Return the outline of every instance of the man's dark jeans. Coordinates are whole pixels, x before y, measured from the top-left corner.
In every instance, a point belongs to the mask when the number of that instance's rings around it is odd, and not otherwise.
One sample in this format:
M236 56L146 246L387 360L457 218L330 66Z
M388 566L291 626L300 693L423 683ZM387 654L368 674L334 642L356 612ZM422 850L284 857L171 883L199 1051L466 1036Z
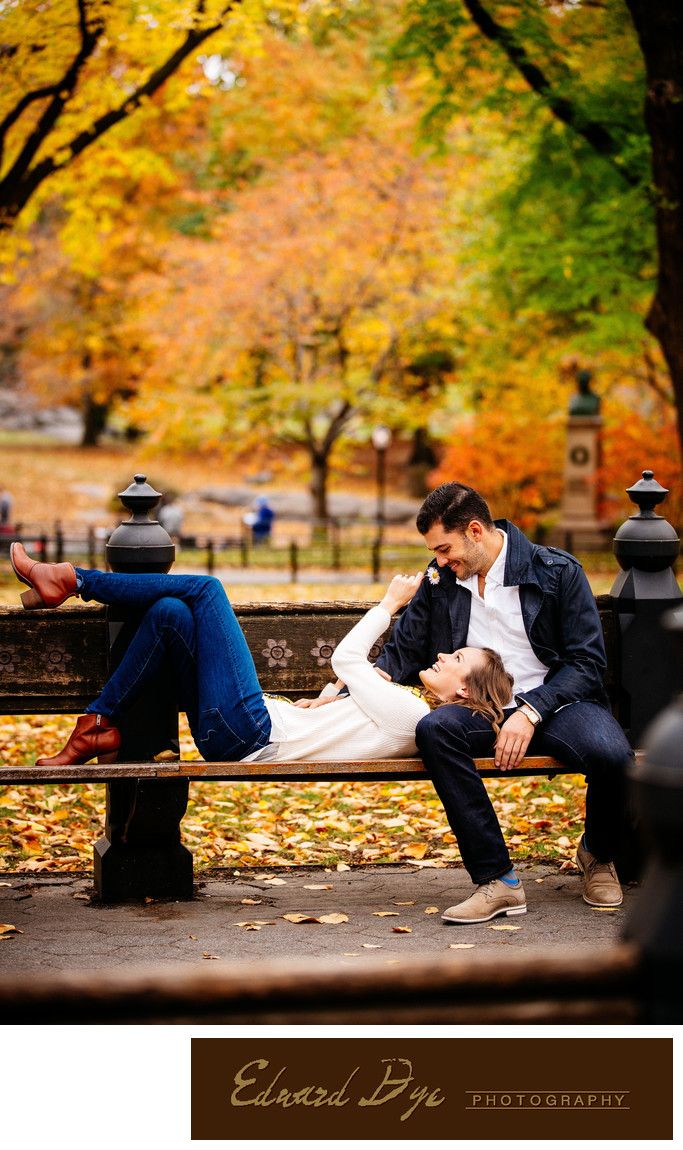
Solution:
M469 709L453 703L436 708L417 725L416 741L425 765L445 809L465 866L476 884L485 883L506 873L512 865L495 812L472 759L492 755L495 737L490 721ZM617 858L624 807L625 769L633 754L621 728L608 710L597 703L579 701L562 708L542 723L529 744L528 755L550 755L587 777L586 836L589 850L603 863Z

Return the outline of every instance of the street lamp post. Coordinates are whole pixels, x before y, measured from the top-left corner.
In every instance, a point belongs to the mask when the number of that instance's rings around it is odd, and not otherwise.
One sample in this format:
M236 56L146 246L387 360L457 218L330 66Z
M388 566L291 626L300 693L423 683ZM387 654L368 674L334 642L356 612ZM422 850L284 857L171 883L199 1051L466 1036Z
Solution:
M392 441L392 432L386 425L378 425L372 432L371 438L376 454L376 477L377 489L376 522L377 530L373 564L374 568L374 579L378 579L385 518L386 476L386 453Z

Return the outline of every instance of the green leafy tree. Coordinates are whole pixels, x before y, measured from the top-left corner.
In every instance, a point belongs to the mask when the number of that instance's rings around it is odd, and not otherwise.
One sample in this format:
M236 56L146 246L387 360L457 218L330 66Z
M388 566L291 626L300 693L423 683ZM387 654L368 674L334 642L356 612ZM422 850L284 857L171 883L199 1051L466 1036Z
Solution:
M653 218L658 264L656 289L645 324L658 341L669 369L678 413L679 438L683 444L683 11L676 0L648 4L643 0L558 0L554 5L537 0L463 0L449 5L437 0L408 0L404 7L404 30L393 51L396 61L428 61L437 84L426 126L432 134L442 132L454 114L477 93L481 102L527 109L532 98L545 118L535 156L527 162L507 206L512 210L515 193L530 225L536 218L538 241L525 254L518 295L527 290L545 308L561 295L555 315L616 339L620 333L598 319L613 307L614 293L625 292L635 304L655 272L648 257ZM585 238L576 253L563 244L558 206L565 201L571 223L564 235ZM560 247L559 278L550 274L541 239ZM563 128L564 143L556 141L551 130L552 122ZM510 258L521 254L513 239L507 248ZM528 240L532 230L526 226L519 232ZM603 267L595 256L604 251Z

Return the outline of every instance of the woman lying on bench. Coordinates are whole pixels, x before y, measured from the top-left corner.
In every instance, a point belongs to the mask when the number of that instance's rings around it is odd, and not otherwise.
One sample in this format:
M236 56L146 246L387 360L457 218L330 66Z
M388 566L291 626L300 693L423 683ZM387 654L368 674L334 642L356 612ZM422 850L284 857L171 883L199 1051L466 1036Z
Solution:
M424 575L394 577L378 606L371 608L338 645L331 658L334 673L347 685L349 693L328 707L305 708L262 693L250 650L220 580L201 575L111 573L32 561L19 542L11 546L11 561L17 577L31 588L20 597L26 609L58 606L71 596L146 611L132 640L99 696L89 705L60 753L37 761L44 766L84 763L97 756L102 761L114 760L122 740L117 724L130 704L170 665L176 679L179 710L185 710L196 746L206 761L305 760L337 760L341 754L356 761L416 756L415 731L418 721L430 710L429 704L411 690L386 680L368 663L368 652L389 625L392 615L412 599ZM512 683L496 651L467 647L439 656L433 665L420 672L421 681L438 702L455 702L479 711L498 724L511 697Z

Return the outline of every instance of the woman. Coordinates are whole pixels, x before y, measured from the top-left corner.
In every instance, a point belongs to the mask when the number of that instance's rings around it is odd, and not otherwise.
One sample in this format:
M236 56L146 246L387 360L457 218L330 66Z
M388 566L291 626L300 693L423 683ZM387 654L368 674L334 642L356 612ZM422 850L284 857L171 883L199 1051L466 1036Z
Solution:
M220 581L210 576L110 573L32 561L18 541L9 551L15 574L31 589L20 596L26 609L57 606L73 595L111 605L146 609L133 640L99 696L87 707L61 753L38 761L38 765L68 765L115 756L122 740L116 724L136 697L170 662L177 682L179 708L186 711L196 746L206 761L338 759L340 754L359 760L414 756L416 723L430 710L429 704L410 690L381 678L368 661L368 652L387 627L393 614L412 599L424 575L394 577L380 603L369 611L339 644L332 657L332 668L350 692L332 705L307 709L263 695L249 648ZM511 698L512 680L494 651L467 647L450 654L440 654L433 666L419 673L423 684L439 702L456 702L483 712L496 723Z

